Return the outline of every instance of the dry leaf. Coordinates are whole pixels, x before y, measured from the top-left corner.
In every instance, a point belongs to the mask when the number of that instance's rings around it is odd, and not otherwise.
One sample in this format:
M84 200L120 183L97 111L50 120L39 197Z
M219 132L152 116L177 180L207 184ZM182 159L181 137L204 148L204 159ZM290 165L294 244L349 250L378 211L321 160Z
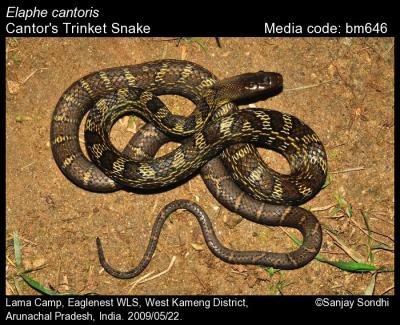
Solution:
M373 295L376 283L376 279L377 273L375 272L372 276L370 281L367 287L364 292L364 295L371 296Z
M200 244L195 243L191 243L191 246L197 251L202 251L204 249L202 245Z

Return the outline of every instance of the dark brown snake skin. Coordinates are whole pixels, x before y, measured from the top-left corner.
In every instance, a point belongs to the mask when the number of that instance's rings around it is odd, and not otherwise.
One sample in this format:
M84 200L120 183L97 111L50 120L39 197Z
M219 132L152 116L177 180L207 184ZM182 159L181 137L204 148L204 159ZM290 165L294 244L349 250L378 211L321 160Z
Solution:
M207 89L214 86L214 92L221 84L223 90L230 86L223 81L215 83L215 77L203 68L187 61L163 60L135 66L116 68L94 73L77 81L64 94L57 105L52 122L51 134L53 154L58 165L67 177L80 186L93 191L106 192L131 184L127 180L129 166L125 164L115 174L124 176L116 182L108 178L98 168L85 158L79 147L78 128L84 114L97 102L96 106L111 108L99 103L98 99L110 96L115 105L116 99L121 100L121 90L131 86L157 95L170 93L183 95L196 103L198 108L192 115L192 122L181 122L177 119L164 120L166 134L175 126L193 136L184 140L183 148L192 148L181 151L184 161L191 161L188 176L204 164L201 170L203 178L214 196L227 208L249 219L262 224L287 226L299 229L304 237L304 243L299 249L291 253L241 252L227 250L216 239L206 214L196 204L182 200L171 203L161 211L153 230L152 237L143 259L137 268L128 272L120 272L113 269L106 263L99 240L97 241L101 265L111 274L121 278L127 278L137 275L146 267L154 251L158 236L165 218L176 209L183 208L195 214L200 223L208 245L215 255L230 263L256 264L285 269L294 269L307 264L319 251L322 236L319 223L312 214L298 207L275 206L253 199L261 197L260 192L268 196L267 201L271 202L297 204L305 201L318 192L326 177L326 156L323 146L313 131L292 116L273 111L247 110L236 113L237 107L226 100L221 101L211 123L207 123L212 100L203 98L208 96ZM224 164L218 157L205 164L207 160L214 156L228 144L244 141L260 142L253 131L264 127L259 122L268 118L268 135L274 139L263 138L262 144L280 152L287 157L292 169L292 175L281 175L272 171L265 176L265 165L261 162L257 152L251 145L233 145L223 151ZM137 165L139 158L149 159L167 137L152 127L148 125L124 151L125 157L135 157ZM194 139L201 137L208 144L217 142L222 134L227 138L193 164L195 150L197 155L202 149ZM152 173L157 179L148 183L155 187L166 184L165 180L160 182L160 166L151 164ZM259 187L250 196L243 191L250 183ZM156 116L161 106L155 100L156 106L147 106ZM107 160L115 163L120 157L100 161L99 167L105 170L103 163L107 164ZM111 152L107 149L100 151L99 160ZM231 178L242 179L241 188ZM170 162L178 155L175 151L169 155ZM107 130L101 137L102 141L108 138ZM112 118L119 118L111 114L108 122L110 127ZM101 133L105 128L96 129L95 135ZM180 176L175 174L171 178L171 183ZM145 105L150 101L141 99L140 103ZM246 128L253 132L246 137ZM144 176L136 167L137 176ZM236 138L242 140L234 140L233 133L237 133ZM295 149L300 143L302 150ZM92 133L90 141L96 140ZM116 171L115 166L110 166L112 171ZM143 166L150 166L146 161ZM203 124L205 128L196 127ZM91 129L87 126L86 133ZM230 171L234 171L232 178ZM172 121L169 125L165 122Z
M115 269L106 261L100 239L96 240L100 263L109 274L122 279L128 279L139 275L149 264L157 246L158 239L164 223L170 214L179 209L184 209L192 213L197 219L200 225L207 244L213 254L228 263L270 266L281 269L293 269L302 267L314 258L320 248L322 240L322 234L320 224L313 214L306 210L295 206L272 205L255 199L243 191L233 179L220 158L216 156L201 168L201 175L205 183L212 194L223 206L247 219L262 225L292 227L299 230L302 234L304 239L302 246L295 251L288 253L277 253L258 251L236 251L228 249L221 244L216 236L209 218L202 208L193 202L185 200L178 200L170 203L161 210L155 221L148 246L141 261L130 271L119 271ZM146 124L134 135L124 151L128 156L134 155L138 161L152 159L162 145L171 140L167 136L150 124Z

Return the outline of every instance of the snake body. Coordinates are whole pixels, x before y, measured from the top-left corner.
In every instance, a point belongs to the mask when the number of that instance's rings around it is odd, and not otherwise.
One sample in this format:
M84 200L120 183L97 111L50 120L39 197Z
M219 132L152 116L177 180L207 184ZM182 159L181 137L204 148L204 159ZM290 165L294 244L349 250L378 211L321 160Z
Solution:
M155 189L167 186L187 177L200 168L206 185L217 199L230 210L261 224L286 226L300 229L304 238L303 246L291 253L249 252L231 251L222 246L215 237L207 216L200 207L187 201L175 201L161 211L153 229L151 240L141 263L133 271L123 272L114 270L105 260L100 241L97 242L101 265L111 274L121 278L132 277L140 273L151 259L163 222L169 214L179 208L187 209L198 218L208 245L215 255L230 263L259 264L284 269L294 269L307 264L319 251L322 237L319 223L311 213L301 208L284 205L271 205L266 202L281 204L298 204L306 201L318 192L326 177L326 155L322 143L310 128L293 116L270 110L238 110L231 101L239 98L241 79L227 79L219 81L205 69L191 62L174 60L162 60L139 65L108 69L91 74L77 81L66 91L57 104L52 120L51 139L53 154L57 164L66 176L77 185L89 190L101 192L113 191L122 187L145 189ZM122 154L115 149L109 140L109 131L116 119L129 112L135 112L159 127L164 133L151 126L146 126L129 144ZM265 166L254 147L246 142L253 142L280 152L288 159L292 171L291 175L282 175L272 171ZM190 98L198 107L187 119L171 115L156 96L162 94L176 94ZM162 143L180 134L184 136L181 147L166 156L150 160ZM86 159L79 146L78 133L80 121L90 109L85 131L86 143L92 162ZM282 80L275 76L266 83L260 82L267 93L277 87ZM249 82L247 90L257 90L258 84Z
M100 239L96 240L100 263L107 272L117 278L128 279L136 276L143 272L149 263L155 251L161 230L166 219L175 211L179 209L184 209L192 213L197 219L200 225L207 244L213 254L228 263L261 265L266 267L270 266L281 269L295 269L304 266L318 253L322 240L322 234L319 222L311 212L296 206L273 205L258 201L242 190L234 180L228 169L224 165L222 159L215 157L201 168L201 175L205 183L212 194L223 206L247 219L262 225L291 227L299 230L303 236L303 244L295 251L288 253L278 253L258 251L236 251L224 247L217 238L206 212L196 203L186 200L177 200L164 207L160 212L155 221L148 245L143 257L136 267L128 271L120 271L113 268L106 260ZM172 140L152 125L146 123L132 138L124 151L129 155L133 155L137 161L152 159L162 145Z
M83 154L79 142L79 126L86 113L91 109L94 104L106 95L125 87L136 87L151 92L155 95L172 94L185 95L199 106L193 114L200 115L205 118L209 112L205 112L202 108L209 109L203 105L204 101L202 97L198 95L200 91L215 83L215 77L202 67L192 62L175 60L161 60L142 64L112 68L92 73L74 82L63 94L56 105L52 118L50 134L52 152L56 163L67 178L79 187L96 192L112 192L122 187L107 176Z

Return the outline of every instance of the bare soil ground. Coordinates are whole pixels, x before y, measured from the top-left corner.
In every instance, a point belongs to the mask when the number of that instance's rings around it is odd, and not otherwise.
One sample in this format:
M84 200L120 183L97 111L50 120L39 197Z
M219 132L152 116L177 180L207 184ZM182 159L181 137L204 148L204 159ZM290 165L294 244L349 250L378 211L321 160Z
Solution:
M171 200L182 198L198 201L210 215L222 242L233 249L255 249L277 251L291 250L296 246L282 229L259 226L246 220L232 226L233 215L218 204L208 191L199 176L171 191L153 195L139 195L122 191L111 194L90 193L75 186L64 177L53 160L50 148L49 133L51 115L60 96L71 83L88 73L108 67L138 63L165 58L187 59L202 65L221 78L245 72L262 70L280 72L284 77L285 88L279 95L255 105L270 108L295 115L314 129L326 146L329 162L330 184L304 207L314 210L324 228L323 246L320 255L332 261L359 261L390 269L394 268L394 39L385 38L221 38L222 48L218 48L214 38L184 39L178 45L176 40L157 38L8 38L7 42L6 161L6 232L8 240L14 231L21 237L24 267L33 269L30 275L44 285L62 292L113 294L233 294L265 295L338 294L364 294L368 287L374 287L374 294L393 294L394 272L351 273L315 260L301 269L270 274L260 267L231 265L218 260L207 248L195 218L186 212L176 212L165 225L153 260L143 275L152 271L156 274L167 269L174 255L176 259L169 271L152 280L134 285L136 280L118 280L105 273L99 264L95 244L95 237L102 237L107 257L113 266L126 270L134 266L142 255L147 244L153 222L159 210ZM35 294L16 273L14 251L10 245L7 249L7 294ZM280 171L287 171L287 163L279 155L264 151L265 160ZM131 136L124 119L113 133L116 143ZM174 112L189 114L185 101L168 98L167 103Z

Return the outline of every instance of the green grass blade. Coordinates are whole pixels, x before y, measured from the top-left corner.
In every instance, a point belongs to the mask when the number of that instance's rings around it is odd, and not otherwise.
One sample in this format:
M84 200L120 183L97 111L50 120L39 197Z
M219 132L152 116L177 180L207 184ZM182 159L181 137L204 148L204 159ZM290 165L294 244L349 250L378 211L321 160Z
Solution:
M377 271L378 269L376 266L369 264L351 261L332 261L327 259L323 257L318 254L318 255L314 258L320 262L329 264L342 270L349 272L366 272ZM288 234L291 239L296 245L300 246L302 245L302 241L301 241L294 236L290 234Z
M295 236L288 233L287 234L290 238L296 245L300 246L302 245L302 241L300 240L296 237Z
M66 294L61 294L55 291L48 288L47 288L37 281L31 278L31 277L24 273L21 273L20 275L28 285L32 287L34 289L44 294L49 295L64 295Z
M194 40L195 43L198 44L199 48L200 47L206 54L208 49L207 47L204 43L203 45L203 42L199 40Z
M20 242L18 234L15 230L13 233L13 238L14 250L16 265L18 271L18 275L31 287L35 290L43 294L50 295L64 295L75 294L73 293L59 293L44 286L39 282L31 278L27 273L31 271L24 270L22 263L22 259ZM17 278L14 278L14 284L19 294L22 294L22 291L18 283Z
M371 264L357 262L351 261L332 261L324 258L318 255L314 258L322 263L326 263L333 266L338 268L344 271L355 273L369 272L373 271L377 271L378 269L377 267Z
M338 204L338 205L342 210L346 205L346 203L344 199L340 196L339 192L335 192L334 196Z
M351 218L353 214L352 206L350 202L346 208L345 207L345 212L347 216Z
M369 225L368 218L364 212L364 211L361 210L361 214L363 218L363 220L366 226L368 233L369 236L371 236L371 231Z
M371 263L374 263L374 256L372 246L373 246L372 235L369 225L368 218L364 213L362 210L361 213L363 220L366 226L368 234L368 258Z
M271 267L267 267L269 268L265 268L265 270L269 275L271 278L275 273L280 272L280 269L278 269Z
M20 243L19 239L18 234L15 230L13 233L14 246L14 250L16 265L16 266L19 271L22 267L22 260L20 247Z

